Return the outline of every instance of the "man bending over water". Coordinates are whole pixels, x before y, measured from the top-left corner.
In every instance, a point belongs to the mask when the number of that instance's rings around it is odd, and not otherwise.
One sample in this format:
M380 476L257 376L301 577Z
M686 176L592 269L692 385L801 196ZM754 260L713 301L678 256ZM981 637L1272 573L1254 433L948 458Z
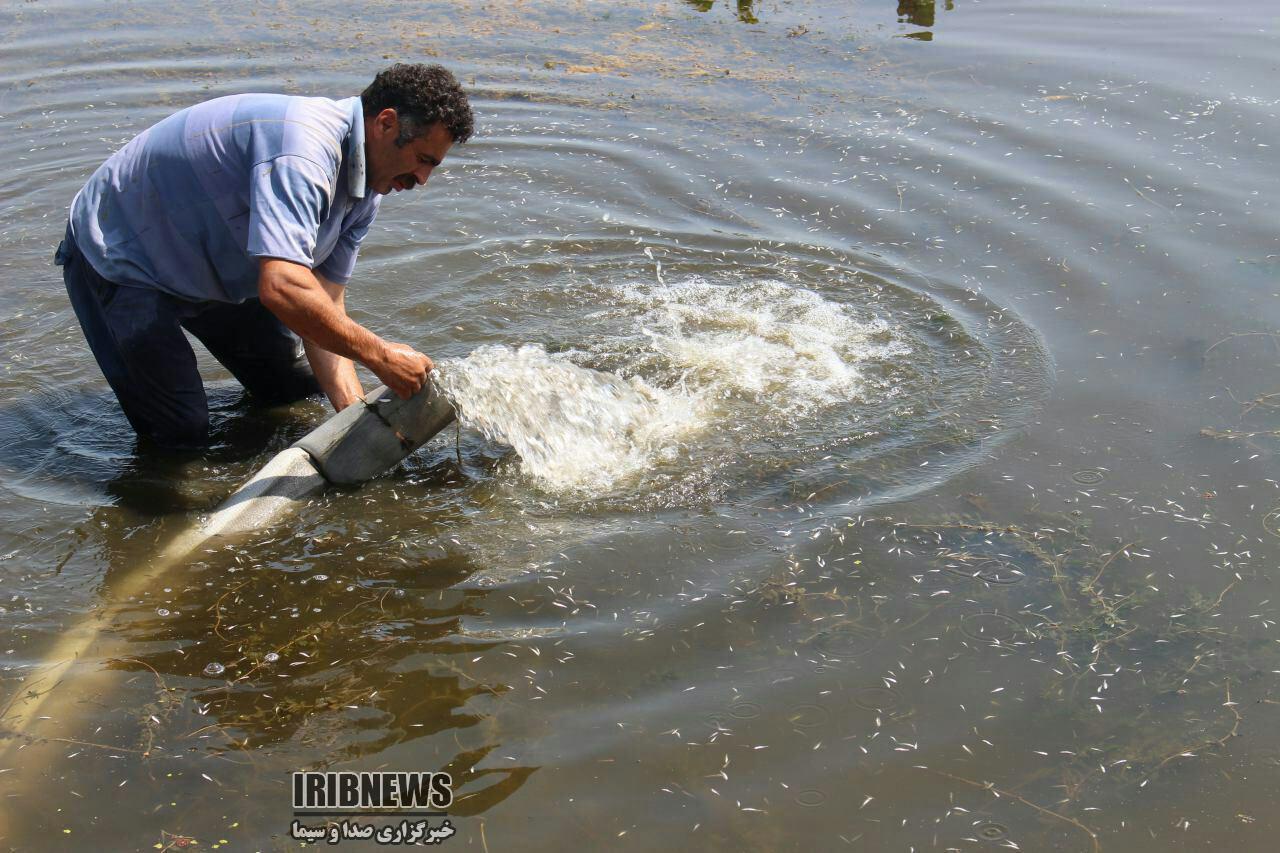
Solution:
M338 411L363 395L353 362L362 363L402 398L419 391L433 367L431 359L407 345L385 341L347 316L343 300L359 247L377 213L382 195L424 184L452 146L470 138L475 122L466 96L452 73L437 65L398 64L381 72L360 96L341 100L265 94L230 95L184 109L145 131L109 157L72 201L66 237L56 253L72 305L95 357L135 431L143 439L166 447L191 448L207 444L209 420L206 395L185 330L197 337L257 400L281 404L323 391Z

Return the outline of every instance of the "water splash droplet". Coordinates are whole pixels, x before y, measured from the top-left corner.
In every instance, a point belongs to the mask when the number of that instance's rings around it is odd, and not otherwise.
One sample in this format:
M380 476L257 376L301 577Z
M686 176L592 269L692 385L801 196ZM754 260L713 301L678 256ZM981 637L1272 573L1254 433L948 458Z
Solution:
M900 333L863 306L829 300L813 290L772 279L748 279L727 285L692 276L678 283L637 282L605 287L594 295L605 307L593 315L581 349L550 353L540 346L481 346L464 359L448 359L437 365L437 383L456 405L463 423L516 450L523 473L542 489L579 496L602 495L649 476L664 465L685 472L706 454L697 448L722 446L730 436L736 446L790 429L797 418L894 394L894 363L911 352Z

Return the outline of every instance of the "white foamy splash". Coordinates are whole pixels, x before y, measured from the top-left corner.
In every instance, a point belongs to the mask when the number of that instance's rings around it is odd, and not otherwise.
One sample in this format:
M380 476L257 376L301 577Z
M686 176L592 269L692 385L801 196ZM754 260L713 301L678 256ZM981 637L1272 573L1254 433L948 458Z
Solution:
M695 276L675 285L639 284L608 288L593 297L607 307L586 317L582 328L587 342L572 352L548 354L541 346L481 346L464 359L444 360L436 374L436 381L455 403L463 422L517 451L523 472L545 490L582 494L606 493L623 481L679 458L682 465L697 464L697 444L711 433L778 434L796 417L894 392L885 380L868 381L860 367L871 361L888 362L910 351L881 319L858 319L853 307L825 300L815 292L774 280L743 281L720 286ZM616 374L592 369L582 362L621 364Z
M464 423L483 432L490 439L509 444L520 457L524 471L549 490L591 492L608 489L617 481L643 469L662 456L674 454L676 437L699 424L688 398L647 385L642 379L627 379L577 366L564 356L550 355L540 346L528 345L515 349L504 346L482 346L463 360L450 360L441 365L436 381L454 402Z
M888 324L880 318L858 319L852 307L827 300L810 290L774 280L759 280L736 285L715 285L698 276L670 286L629 286L616 289L620 301L641 311L634 323L649 340L653 351L705 396L746 398L767 405L780 416L795 417L829 405L860 400L871 390L861 368L869 360L887 360L908 354L911 349L891 335Z

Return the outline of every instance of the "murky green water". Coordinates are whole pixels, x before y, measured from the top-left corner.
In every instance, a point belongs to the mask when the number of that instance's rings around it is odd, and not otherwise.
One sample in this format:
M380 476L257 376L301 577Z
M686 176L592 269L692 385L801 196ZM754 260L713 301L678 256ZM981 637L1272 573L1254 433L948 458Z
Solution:
M493 377L531 377L522 421L492 403L513 389L489 384L473 423L498 436L566 412L563 391L585 376L613 376L593 412L629 412L595 430L571 416L519 454L473 427L445 436L394 473L357 491L330 491L279 528L198 553L108 627L129 653L81 661L35 741L0 741L0 842L14 848L154 849L194 837L200 849L291 849L288 773L299 768L451 770L457 783L452 846L469 849L958 850L1270 850L1280 787L1278 395L1276 12L1264 3L815 3L277 4L23 3L1 9L0 114L5 122L0 307L0 670L5 704L39 689L41 657L65 628L112 599L112 587L326 413L319 402L263 412L207 357L218 446L194 462L141 457L81 337L51 259L73 193L108 152L172 110L207 97L254 89L348 96L390 59L441 60L473 91L481 130L418 192L387 199L347 299L359 320L454 367L480 346Z

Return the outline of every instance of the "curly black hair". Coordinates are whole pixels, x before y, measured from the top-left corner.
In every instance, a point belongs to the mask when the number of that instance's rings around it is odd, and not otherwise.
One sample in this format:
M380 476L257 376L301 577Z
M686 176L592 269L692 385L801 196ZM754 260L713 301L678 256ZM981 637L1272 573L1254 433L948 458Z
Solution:
M373 81L360 95L365 116L373 116L388 108L395 109L403 125L395 144L401 147L426 132L437 122L442 122L456 143L465 143L474 131L474 118L466 94L452 73L440 65L398 63L378 73Z

